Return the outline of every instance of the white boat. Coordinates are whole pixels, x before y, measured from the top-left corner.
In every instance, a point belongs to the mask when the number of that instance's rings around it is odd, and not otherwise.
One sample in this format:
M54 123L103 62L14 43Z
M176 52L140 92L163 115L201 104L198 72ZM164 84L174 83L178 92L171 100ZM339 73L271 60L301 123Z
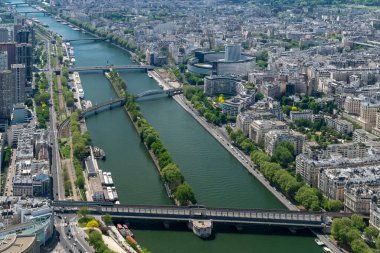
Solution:
M114 199L117 200L118 199L118 195L116 190L111 191L113 192Z
M332 253L332 251L327 247L323 247L323 251L326 253Z
M78 88L78 90L79 98L83 99L84 97L84 90L82 88Z
M110 185L113 185L113 180L111 174L111 172L107 172L108 180Z
M109 198L109 200L113 202L115 200L111 187L107 187L107 191Z
M149 72L148 73L148 77L153 78L152 74Z
M109 184L108 177L108 176L103 174L104 182L105 185L108 185Z
M315 241L316 242L318 246L322 246L325 244L323 242L316 238Z

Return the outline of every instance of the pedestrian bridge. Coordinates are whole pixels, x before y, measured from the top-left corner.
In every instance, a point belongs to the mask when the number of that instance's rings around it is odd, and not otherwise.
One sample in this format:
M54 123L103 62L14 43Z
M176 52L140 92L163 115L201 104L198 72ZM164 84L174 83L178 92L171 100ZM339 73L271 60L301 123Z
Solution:
M74 67L69 69L69 72L74 72L93 71L106 71L111 69L120 70L153 70L154 68L153 66L149 65L107 65L105 66L96 66L78 67Z
M171 89L166 89L168 90L158 89L145 91L135 96L134 99L135 101L139 101L144 100L147 98L157 95L165 95L169 97L171 97L175 95L181 94L183 93L183 89L181 88L175 88Z
M156 221L170 222L171 221L189 222L194 220L201 221L210 221L213 223L226 223L238 226L245 225L263 225L287 227L291 229L318 228L323 228L327 227L327 213L319 212L308 212L281 210L246 209L230 208L209 208L202 206L161 206L139 205L117 205L112 203L98 202L81 202L59 201L53 201L53 207L57 211L77 212L81 207L86 207L90 213L103 214L109 213L114 218L120 218L133 220Z
M43 16L49 15L46 11L42 10L40 11L17 11L17 13L24 14L24 15L31 14L43 14Z
M116 107L120 107L124 105L125 105L125 99L123 98L118 98L114 99L111 99L111 100L100 103L86 109L80 112L78 116L80 119L88 117L92 115L96 115L100 112L105 110L112 109ZM58 132L59 136L63 136L62 135L63 130L67 128L70 124L70 117L67 117L58 127Z

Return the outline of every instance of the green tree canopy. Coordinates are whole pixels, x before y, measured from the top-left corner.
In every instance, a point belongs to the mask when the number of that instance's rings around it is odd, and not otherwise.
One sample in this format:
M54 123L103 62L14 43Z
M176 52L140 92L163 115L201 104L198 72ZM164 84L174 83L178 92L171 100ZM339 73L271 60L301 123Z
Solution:
M184 182L184 177L181 172L177 164L171 163L170 163L162 169L161 174L162 177L164 181L168 183L170 188L171 189L175 190L178 186Z
M191 188L187 182L184 182L184 183L177 187L177 189L175 193L174 194L175 198L178 200L181 205L187 205L192 203L196 203L195 196L195 195Z

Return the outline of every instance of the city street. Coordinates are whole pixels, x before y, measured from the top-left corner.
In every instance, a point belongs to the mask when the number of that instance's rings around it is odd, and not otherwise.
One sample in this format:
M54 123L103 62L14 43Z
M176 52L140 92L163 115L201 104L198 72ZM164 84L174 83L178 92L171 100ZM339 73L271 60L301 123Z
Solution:
M9 166L8 170L7 175L4 192L4 196L12 196L13 194L13 188L12 184L16 168L15 165L16 167L15 161L16 163L16 151L14 148L12 151L11 159L11 163Z
M94 252L91 246L89 246L85 239L87 236L83 229L79 227L76 214L65 214L57 213L54 218L55 225L57 233L58 242L57 246L52 251L59 251L59 249L64 249L66 253L71 250L73 252L80 252L78 253L85 252Z

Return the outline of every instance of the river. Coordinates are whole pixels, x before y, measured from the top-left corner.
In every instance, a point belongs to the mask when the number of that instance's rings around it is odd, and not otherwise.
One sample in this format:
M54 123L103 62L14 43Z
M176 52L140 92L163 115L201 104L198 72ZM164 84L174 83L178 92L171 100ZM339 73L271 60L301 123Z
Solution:
M180 167L186 179L192 187L199 203L207 206L224 207L257 208L284 209L283 205L266 189L194 119L172 99L166 98L140 102L143 115L157 130L163 142L175 161ZM108 159L99 163L100 169L112 172L121 202L131 204L170 204L160 180L159 175L133 127L123 110L119 108L96 115L87 119L87 125L94 144L104 149ZM300 233L293 235L286 230L261 228L238 233L232 229L221 229L217 231L214 240L201 240L182 227L166 230L160 225L149 226L142 224L132 228L139 243L155 253L188 252L210 253L239 252L273 253L284 252L305 253L322 252L310 234L304 235ZM79 41L71 43L75 50L76 66L89 66L111 64L131 64L132 62L127 53L105 42ZM86 97L95 104L117 96L101 72L80 73ZM135 93L158 88L158 84L143 71L124 71L120 73L125 81L130 92ZM88 35L83 34L40 14L29 14L49 26L50 30L62 35L64 39L86 38ZM30 7L19 7L18 10L30 10Z

